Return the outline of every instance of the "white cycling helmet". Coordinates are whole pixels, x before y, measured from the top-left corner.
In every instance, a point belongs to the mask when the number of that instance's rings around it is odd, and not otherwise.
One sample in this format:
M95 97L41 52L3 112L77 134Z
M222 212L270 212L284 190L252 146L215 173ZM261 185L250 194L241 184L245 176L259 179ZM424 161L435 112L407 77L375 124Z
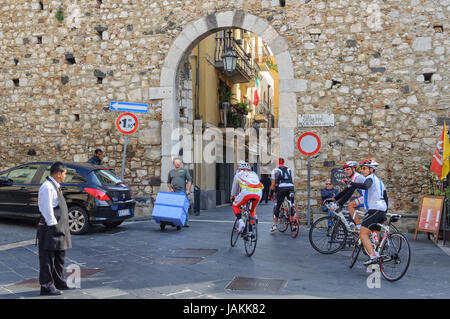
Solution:
M250 164L242 160L241 159L238 163L238 169L241 170L245 169L250 170L251 170L251 168Z

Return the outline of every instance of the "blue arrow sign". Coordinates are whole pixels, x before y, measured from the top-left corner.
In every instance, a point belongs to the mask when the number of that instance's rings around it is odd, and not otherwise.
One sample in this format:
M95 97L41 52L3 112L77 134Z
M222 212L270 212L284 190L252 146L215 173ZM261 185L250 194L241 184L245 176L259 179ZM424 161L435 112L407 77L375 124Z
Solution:
M110 110L117 111L135 112L139 112L148 113L148 104L137 103L125 102L111 101L110 104Z

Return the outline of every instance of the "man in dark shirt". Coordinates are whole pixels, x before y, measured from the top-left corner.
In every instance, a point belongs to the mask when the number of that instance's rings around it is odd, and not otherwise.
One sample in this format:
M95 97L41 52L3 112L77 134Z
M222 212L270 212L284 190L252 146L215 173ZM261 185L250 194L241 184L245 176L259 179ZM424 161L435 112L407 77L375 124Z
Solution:
M174 169L170 170L168 175L167 184L171 192L185 193L187 197L190 193L192 183L192 179L187 169L181 168L181 160L177 158L173 161ZM189 227L187 219L184 227Z
M263 198L261 199L265 200L266 205L268 203L268 199L270 191L271 181L270 177L266 174L265 173L261 179L261 181L264 187L263 194Z
M88 164L89 163L96 165L101 165L102 157L103 157L103 153L101 149L96 149L94 152L94 156L93 156L88 160Z

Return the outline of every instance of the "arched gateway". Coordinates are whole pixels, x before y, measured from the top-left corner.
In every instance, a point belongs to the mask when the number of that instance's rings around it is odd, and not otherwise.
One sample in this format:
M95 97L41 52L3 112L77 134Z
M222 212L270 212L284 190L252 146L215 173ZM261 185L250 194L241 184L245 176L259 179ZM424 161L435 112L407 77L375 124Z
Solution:
M176 97L176 79L178 67L186 52L190 52L200 41L218 30L225 28L239 28L253 33L266 42L271 49L278 65L280 106L279 117L280 155L286 159L289 166L294 167L294 137L297 117L296 92L307 90L303 80L295 80L292 62L288 48L288 44L266 20L240 11L227 11L206 16L187 25L173 43L165 59L161 74L159 88L153 88L155 95L159 95L162 99L162 124L161 133L162 143L161 178L164 186L168 172L172 167L173 146L179 141L172 139L172 132L179 127L179 106ZM152 88L149 94L152 95Z

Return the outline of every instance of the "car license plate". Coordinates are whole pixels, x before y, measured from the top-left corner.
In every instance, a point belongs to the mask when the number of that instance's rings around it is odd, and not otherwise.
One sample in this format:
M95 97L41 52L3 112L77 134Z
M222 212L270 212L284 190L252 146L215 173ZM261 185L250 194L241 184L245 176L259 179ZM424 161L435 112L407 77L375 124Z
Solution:
M130 215L130 210L128 209L121 209L123 210L119 210L118 213L119 216L125 216Z

